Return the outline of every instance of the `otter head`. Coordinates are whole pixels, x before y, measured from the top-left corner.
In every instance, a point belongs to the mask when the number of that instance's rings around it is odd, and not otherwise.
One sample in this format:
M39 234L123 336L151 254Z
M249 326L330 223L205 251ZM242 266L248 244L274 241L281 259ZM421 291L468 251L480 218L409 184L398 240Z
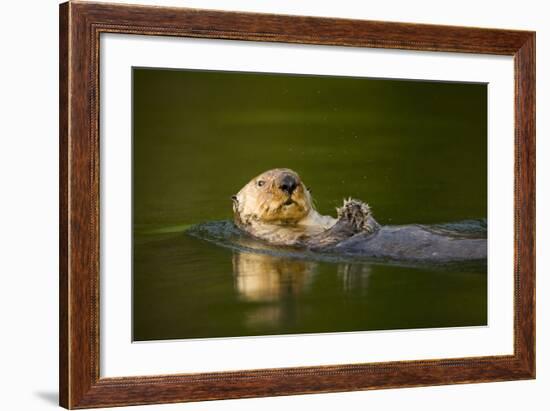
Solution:
M280 168L267 171L254 178L239 191L233 198L233 209L236 223L245 225L255 222L290 225L296 224L308 215L312 209L312 203L310 194L297 173L289 169Z

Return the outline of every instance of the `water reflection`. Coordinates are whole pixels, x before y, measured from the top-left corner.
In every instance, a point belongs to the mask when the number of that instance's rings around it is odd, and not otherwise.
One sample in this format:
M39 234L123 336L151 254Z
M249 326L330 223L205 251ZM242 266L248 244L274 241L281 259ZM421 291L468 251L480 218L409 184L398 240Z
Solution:
M309 261L296 260L263 254L236 252L233 256L233 271L235 283L235 288L241 298L247 301L271 301L280 300L290 296L295 296L307 290L310 286L315 275L317 263Z
M372 273L371 265L367 264L347 264L343 263L338 265L337 274L338 278L341 283L344 292L355 292L360 289L361 295L366 295L370 277Z
M242 300L250 301L275 301L297 295L308 290L316 274L318 263L313 261L298 260L264 254L260 254L245 252L234 252L233 257L233 272L235 289ZM344 292L350 292L358 289L366 291L372 271L371 266L366 263L339 263L337 267L338 282Z
M261 328L272 327L282 324L289 326L300 323L300 316L303 315L304 307L299 308L299 300L303 300L308 293L314 293L312 285L319 274L319 263L314 261L300 260L255 253L243 252L234 252L232 261L233 265L234 287L239 299L252 304L247 311L244 320L247 327ZM344 294L355 294L355 298L366 298L371 269L368 264L348 263L336 264L337 282L334 291ZM360 296L356 295L360 289Z
M189 338L293 334L478 325L486 324L486 266L474 265L419 267L353 260L340 261L320 259L308 254L286 249L252 248L253 244L226 240L221 248L222 239L233 238L229 225L211 223L211 233L218 233L219 237L186 235L160 235L135 244L138 259L134 273L134 337L136 341Z

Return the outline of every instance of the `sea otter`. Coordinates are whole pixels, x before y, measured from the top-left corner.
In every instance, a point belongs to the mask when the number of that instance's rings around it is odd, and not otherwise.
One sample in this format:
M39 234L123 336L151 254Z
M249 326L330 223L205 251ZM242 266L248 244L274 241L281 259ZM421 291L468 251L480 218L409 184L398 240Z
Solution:
M487 255L487 240L464 233L458 233L439 228L420 225L382 226L375 220L368 204L351 198L344 201L343 206L337 209L337 218L321 215L314 208L310 192L296 172L285 167L267 171L254 178L233 197L234 222L241 230L256 238L277 246L303 247L310 250L381 259L406 260L458 261L469 260L484 260Z

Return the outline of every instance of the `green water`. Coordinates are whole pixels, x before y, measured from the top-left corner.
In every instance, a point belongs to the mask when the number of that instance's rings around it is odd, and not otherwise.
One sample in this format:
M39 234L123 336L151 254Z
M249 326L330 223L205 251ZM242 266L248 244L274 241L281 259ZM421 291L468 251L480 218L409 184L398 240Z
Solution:
M487 321L487 278L485 265L404 267L390 264L309 261L234 251L184 234L187 227L197 223L231 218L231 196L254 176L270 168L283 167L295 169L313 193L319 212L332 215L344 197L352 196L369 202L380 224L439 223L487 217L487 85L331 77L139 69L133 69L134 224L133 299L133 331L135 340L151 340L279 334L485 325Z

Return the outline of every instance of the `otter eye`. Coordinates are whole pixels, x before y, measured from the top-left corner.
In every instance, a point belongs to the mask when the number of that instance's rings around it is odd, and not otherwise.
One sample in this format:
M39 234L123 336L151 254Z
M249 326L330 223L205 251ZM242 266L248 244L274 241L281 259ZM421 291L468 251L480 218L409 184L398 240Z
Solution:
M258 186L261 187L265 184L265 181L261 180L260 179L257 183Z

